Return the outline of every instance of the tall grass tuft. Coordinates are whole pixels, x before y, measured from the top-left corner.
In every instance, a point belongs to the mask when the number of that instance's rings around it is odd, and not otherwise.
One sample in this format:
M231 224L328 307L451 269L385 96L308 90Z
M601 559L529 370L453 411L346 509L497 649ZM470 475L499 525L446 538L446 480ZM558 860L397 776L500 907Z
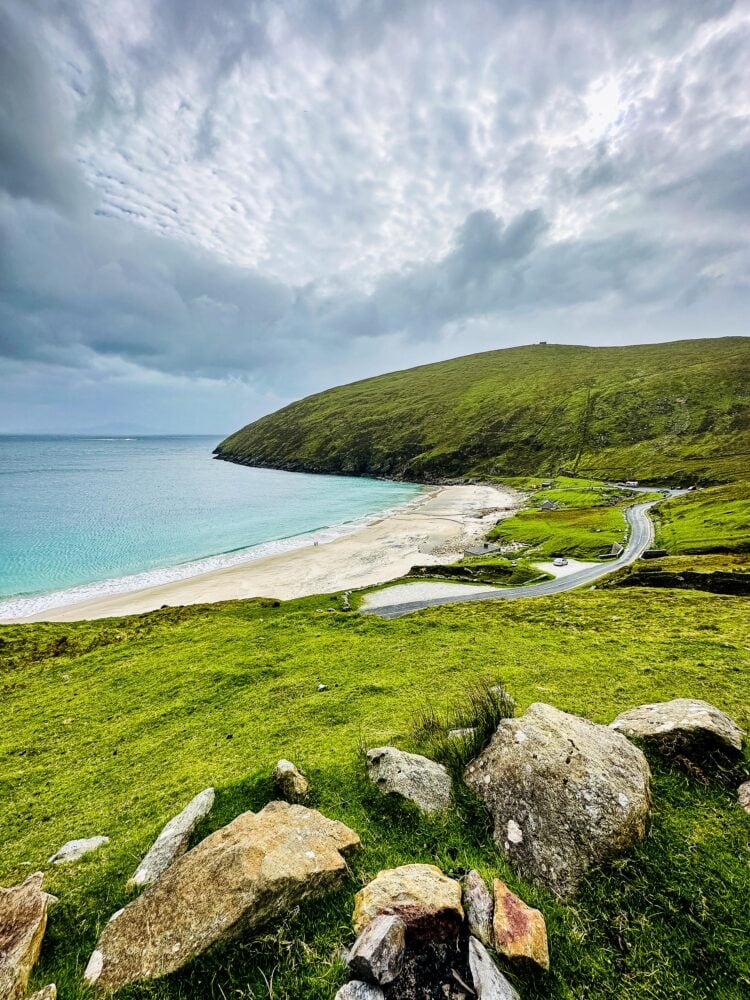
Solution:
M463 694L452 702L442 714L432 705L425 705L414 716L413 737L427 755L445 764L455 776L460 776L467 763L481 752L488 744L501 721L514 715L515 701L500 682L488 678L482 678L472 682Z

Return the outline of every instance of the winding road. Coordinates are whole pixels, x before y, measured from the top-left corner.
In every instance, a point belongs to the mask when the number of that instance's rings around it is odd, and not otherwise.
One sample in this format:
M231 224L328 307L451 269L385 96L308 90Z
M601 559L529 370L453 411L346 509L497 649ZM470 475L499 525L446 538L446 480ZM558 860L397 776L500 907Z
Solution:
M466 593L459 596L446 596L394 603L380 606L362 607L361 612L389 619L398 617L429 607L470 601L493 600L509 600L558 594L592 584L637 560L652 543L654 530L648 510L668 497L634 505L624 510L629 527L628 538L622 554L616 559L541 583L518 587L483 589L471 586L466 586ZM669 498L681 495L686 491L670 491ZM399 586L401 593L411 585ZM381 598L388 590L378 592Z

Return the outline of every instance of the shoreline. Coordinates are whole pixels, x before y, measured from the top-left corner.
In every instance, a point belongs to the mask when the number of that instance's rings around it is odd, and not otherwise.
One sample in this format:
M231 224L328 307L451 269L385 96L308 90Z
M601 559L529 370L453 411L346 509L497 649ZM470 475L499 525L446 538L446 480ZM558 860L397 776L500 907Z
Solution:
M297 537L309 540L298 546L265 556L247 558L234 564L136 590L120 591L50 607L36 613L0 619L3 624L87 620L142 613L164 607L263 597L284 600L375 585L404 575L415 563L426 564L450 561L459 558L464 548L483 537L499 518L511 516L520 507L521 495L507 488L473 484L434 486L425 484L425 494L403 505L370 518L350 532L315 544L314 533Z

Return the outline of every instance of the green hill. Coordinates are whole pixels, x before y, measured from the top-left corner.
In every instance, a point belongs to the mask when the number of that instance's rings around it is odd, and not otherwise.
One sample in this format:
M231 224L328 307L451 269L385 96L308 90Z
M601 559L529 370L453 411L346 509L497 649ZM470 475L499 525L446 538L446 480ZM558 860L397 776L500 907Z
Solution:
M750 338L719 338L623 347L583 347L540 344L476 354L364 380L310 396L258 420L227 438L216 448L216 457L243 464L293 470L427 480L475 475L500 476L564 471L594 478L629 478L667 482L727 482L744 476L750 459Z

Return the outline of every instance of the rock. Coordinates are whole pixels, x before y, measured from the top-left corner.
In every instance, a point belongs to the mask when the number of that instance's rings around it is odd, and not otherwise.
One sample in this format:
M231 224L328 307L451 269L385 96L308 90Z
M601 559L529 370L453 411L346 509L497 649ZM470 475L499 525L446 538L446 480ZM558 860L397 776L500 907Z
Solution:
M72 840L63 845L55 854L48 859L49 863L60 864L74 861L108 843L109 843L109 838L105 836L94 836L94 837Z
M280 796L287 801L294 803L302 803L307 798L310 788L309 781L298 769L293 763L285 759L281 759L274 768L273 777L276 788Z
M57 989L55 984L49 984L39 991L29 996L26 1000L56 1000L57 996Z
M207 788L193 798L185 808L165 825L152 846L137 868L134 874L127 884L129 888L152 884L187 848L191 834L199 823L207 816L213 806L215 795L213 788Z
M335 1000L384 1000L384 994L380 987L366 982L358 981L350 981L343 986L336 994Z
M463 906L466 916L469 932L486 946L494 948L493 924L494 900L480 874L476 870L472 870L463 878Z
M637 739L667 757L683 756L699 766L713 763L710 758L715 754L736 760L742 752L743 731L730 717L705 701L690 699L677 699L667 702L646 704L620 714L609 726L631 739Z
M384 746L367 751L367 770L369 778L384 792L399 795L414 803L425 812L431 812L448 809L451 803L451 780L447 770L444 766L423 756L404 752L394 747Z
M626 851L645 836L650 805L650 769L643 753L618 732L537 702L520 718L502 720L488 747L466 767L465 780L484 802L494 821L494 838L520 873L542 884L561 896L573 893L586 870Z
M462 739L467 739L473 736L476 732L476 727L468 727L462 728L452 729L448 731L448 738L453 740Z
M317 691L320 693L328 690L328 686L320 682L317 686Z
M0 888L0 1000L20 1000L25 994L30 974L39 956L46 927L49 898L42 888L44 873L37 872L26 879L22 884L7 888Z
M277 920L308 897L319 897L343 881L347 868L343 855L360 845L358 835L344 825L303 806L273 801L257 814L246 812L177 859L145 892L112 917L102 933L84 974L88 982L106 990L115 990L127 983L154 979L173 972L217 942L247 933L269 920Z
M381 914L372 919L365 927L352 948L348 958L348 963L351 973L360 979L385 985L396 979L401 971L404 956L406 924L399 916Z
M750 813L750 781L749 781L742 784L738 789L738 801L740 805L746 812Z
M472 936L469 940L469 965L474 989L478 1000L521 1000L517 992L499 970L485 947L479 940Z
M517 896L500 880L496 879L494 883L494 917L493 924L495 947L498 952L508 958L513 959L521 958L528 959L545 970L549 970L549 957L546 925L544 917L540 911L530 907Z
M463 921L460 884L444 875L436 866L425 864L410 864L394 869L382 870L372 881L356 894L353 921L357 935L379 914L396 914L403 920L411 937L436 941L447 940L457 933Z

